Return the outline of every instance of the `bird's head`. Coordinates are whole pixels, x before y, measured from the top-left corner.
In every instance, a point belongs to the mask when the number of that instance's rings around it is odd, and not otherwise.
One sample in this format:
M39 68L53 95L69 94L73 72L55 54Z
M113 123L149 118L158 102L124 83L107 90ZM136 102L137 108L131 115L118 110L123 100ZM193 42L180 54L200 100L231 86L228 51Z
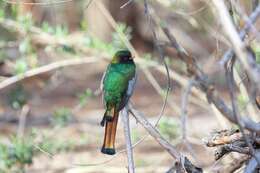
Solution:
M114 56L111 62L112 63L129 63L133 62L133 58L130 51L128 50L119 50L121 51L117 51Z

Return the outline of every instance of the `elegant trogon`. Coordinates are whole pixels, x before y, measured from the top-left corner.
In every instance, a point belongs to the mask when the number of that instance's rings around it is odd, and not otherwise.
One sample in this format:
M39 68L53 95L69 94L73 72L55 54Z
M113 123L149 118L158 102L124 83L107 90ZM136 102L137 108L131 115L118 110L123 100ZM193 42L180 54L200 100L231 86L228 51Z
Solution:
M104 140L101 152L105 154L111 155L115 154L115 141L117 125L119 113L127 104L133 92L136 81L136 67L132 56L129 50L121 50L116 52L106 70L104 74L102 79L102 83L103 99L105 108L106 108L101 124L103 127L105 124L105 133Z

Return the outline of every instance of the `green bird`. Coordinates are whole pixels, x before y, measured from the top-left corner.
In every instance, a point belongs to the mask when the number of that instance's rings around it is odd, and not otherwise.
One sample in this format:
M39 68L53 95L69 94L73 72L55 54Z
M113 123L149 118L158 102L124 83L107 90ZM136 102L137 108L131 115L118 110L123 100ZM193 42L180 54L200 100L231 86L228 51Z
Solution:
M102 81L103 99L106 110L104 114L103 118L101 122L101 126L105 126L105 133L104 140L101 152L105 154L111 155L115 154L115 141L116 131L119 113L125 106L128 103L129 99L133 93L134 88L136 81L136 66L131 55L130 51L126 50L119 50L113 57L111 62L108 66L103 76Z

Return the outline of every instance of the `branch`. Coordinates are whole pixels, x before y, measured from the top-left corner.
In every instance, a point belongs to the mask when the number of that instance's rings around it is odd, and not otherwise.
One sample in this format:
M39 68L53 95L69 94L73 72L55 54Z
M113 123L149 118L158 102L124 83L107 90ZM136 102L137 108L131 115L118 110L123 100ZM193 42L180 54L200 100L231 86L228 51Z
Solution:
M0 83L0 90L4 89L4 88L21 81L28 78L45 73L55 70L65 67L72 66L80 65L97 62L99 59L95 57L87 57L89 58L76 59L72 59L59 61L33 69L26 71L25 73L14 76L11 77L6 79Z
M160 135L159 131L154 128L152 124L149 123L149 122L142 113L136 110L130 105L130 113L132 113L135 118L136 118L139 123L141 123L144 128L148 131L151 136L155 138L155 139L162 147L166 149L166 151L178 161L182 160L181 159L181 154L166 140Z
M243 125L241 121L241 117L240 117L236 101L237 99L234 92L235 88L233 87L235 86L234 82L233 71L233 67L235 60L233 57L230 61L230 63L227 62L225 70L226 78L226 82L227 82L230 95L232 106L233 113L238 126L241 133L242 133L244 140L249 148L250 153L255 157L259 164L260 164L260 162L255 155L255 152L253 147L249 140L248 136L245 133L245 131Z
M210 82L207 75L200 69L194 57L190 56L185 50L184 48L180 46L175 38L170 32L167 26L162 26L162 28L165 34L169 40L172 47L176 49L181 60L182 60L186 63L188 70L189 74L195 76L195 80L198 82L198 86L207 96L209 103L213 103L220 112L228 119L233 123L237 123L233 112L225 103L215 90L215 89L214 85L210 84ZM257 123L253 121L245 116L241 116L241 120L244 125L246 129L260 133L260 123Z
M249 161L244 171L244 173L252 173L256 172L257 166L258 165L257 161L253 156ZM256 156L259 160L260 158L260 150L257 150L256 152Z
M248 155L248 156L252 156L257 157L255 153L252 153L250 147L249 149L248 143L249 143L257 149L258 148L257 143L257 136L248 133L244 134L242 133L238 130L224 130L220 131L214 132L210 138L206 140L204 138L204 141L208 147L218 147L216 151L215 152L215 159L218 160L223 157L223 156L232 152L235 152ZM246 137L248 140L247 142L245 139Z
M225 5L223 0L214 0L212 1L215 6L217 10L218 18L219 18L227 37L228 37L231 42L231 43L236 54L242 65L248 73L251 79L252 79L258 86L260 82L259 78L260 74L257 69L253 69L251 64L247 61L248 57L246 48L244 44L241 40L233 24L227 9Z
M224 168L219 171L219 172L232 173L236 172L236 170L240 169L248 159L250 157L246 156L243 156L237 159L233 159L235 160L233 161L229 164L227 168Z
M245 26L244 27L240 32L239 35L241 40L244 40L246 35L250 30L253 23L255 23L258 18L260 14L260 6L258 5L253 12L249 17L249 18L246 22ZM231 49L229 49L229 50L225 52L225 53L222 57L220 63L223 67L224 65L224 64L234 56L234 51Z
M166 140L162 137L158 130L153 127L145 117L142 113L136 110L130 105L130 112L137 120L148 132L168 153L174 158L176 159L178 165L179 164L183 166L181 167L189 173L194 173L194 170L196 170L196 172L202 172L202 169L195 166L185 157L180 153Z
M250 152L249 148L245 148L246 145L244 141L239 141L241 142L235 142L231 144L227 144L218 148L215 152L215 160L219 160L221 158L225 155L230 153L231 152L235 152L243 154L245 154L249 155L250 153Z
M131 173L135 173L135 169L133 155L132 145L131 141L131 137L129 123L129 110L127 104L126 106L122 111L122 118L124 127L124 131L126 144L127 155L128 163L128 172Z
M17 132L17 136L19 137L23 137L24 133L24 130L26 125L26 121L27 115L28 115L30 111L30 107L26 104L22 107L21 112L19 116L19 122Z
M187 112L188 100L190 93L191 95L191 90L192 88L195 84L194 80L190 80L189 83L189 84L185 90L184 90L181 101L181 118L182 134L182 140L186 141L187 136L186 132L187 116Z
M211 134L210 138L206 139L203 139L203 140L207 147L213 147L221 145L229 144L242 139L242 134L238 131L240 130L220 130L222 131L213 132L215 133Z

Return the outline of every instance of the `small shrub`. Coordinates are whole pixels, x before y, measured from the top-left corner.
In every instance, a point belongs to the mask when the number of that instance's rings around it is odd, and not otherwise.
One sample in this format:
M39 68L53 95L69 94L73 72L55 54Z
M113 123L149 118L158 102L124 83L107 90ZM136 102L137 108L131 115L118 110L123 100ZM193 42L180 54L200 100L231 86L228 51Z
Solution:
M23 138L13 137L10 145L4 144L0 144L0 170L2 170L2 172L16 168L21 168L23 169L25 165L28 165L32 163L33 153L33 147L32 140L27 138L25 139Z
M179 128L178 123L174 119L166 117L163 117L160 122L159 125L159 130L162 134L165 137L169 140L171 140L176 139L179 135Z
M15 109L19 109L22 108L23 105L26 104L28 96L24 89L21 85L18 85L18 86L11 90L8 95L8 101L11 106Z
M83 93L79 94L78 93L79 102L80 106L84 106L88 103L89 99L93 96L93 91L91 89L87 88Z
M72 119L72 113L70 109L62 107L62 108L57 109L55 110L51 119L51 123L55 126L59 126L63 127L69 124L69 123Z

